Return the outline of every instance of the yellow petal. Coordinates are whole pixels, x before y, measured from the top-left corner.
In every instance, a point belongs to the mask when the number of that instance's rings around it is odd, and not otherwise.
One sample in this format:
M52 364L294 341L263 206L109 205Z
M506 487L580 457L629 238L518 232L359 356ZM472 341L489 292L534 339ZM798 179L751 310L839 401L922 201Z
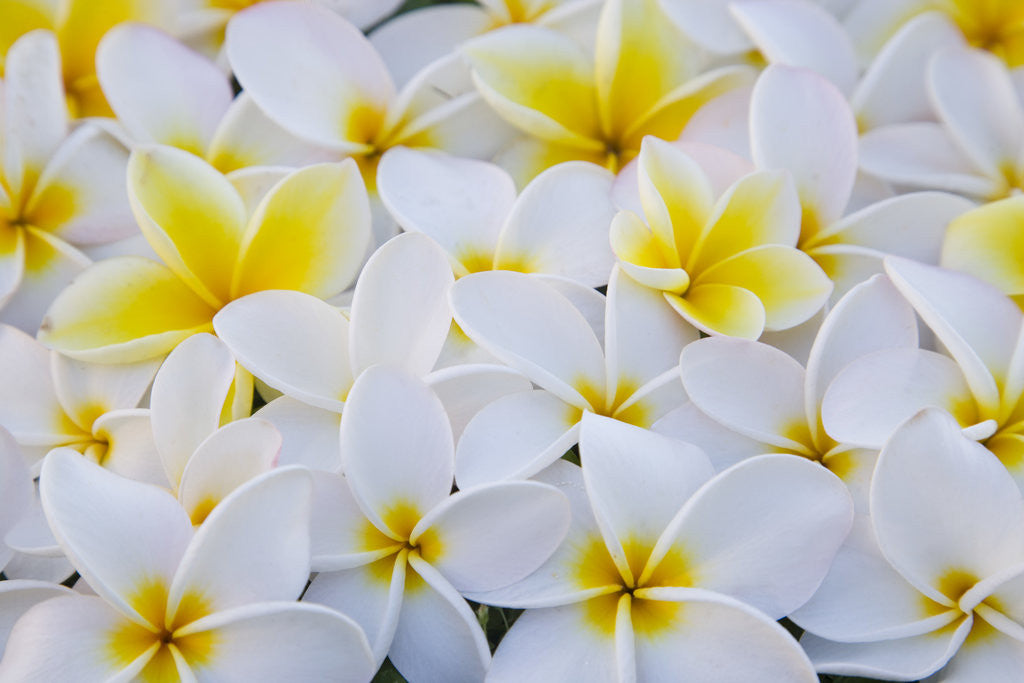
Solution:
M679 267L685 262L710 217L714 200L710 180L696 162L688 155L671 144L655 138L647 138L644 142L639 159L638 176L640 197L646 218L652 230L665 245L671 245L673 266Z
M505 28L469 42L463 48L473 68L473 78L481 94L503 118L530 135L558 143L586 148L601 148L597 109L592 66L581 50L569 39L553 31L532 26L520 25Z
M740 179L722 196L716 205L716 216L711 219L684 268L695 278L703 271L716 263L753 247L766 244L796 245L800 233L801 208L793 180L786 171L760 171Z
M765 245L745 251L715 265L695 278L694 285L718 284L731 285L750 291L760 300L765 312L765 328L772 331L787 329L807 320L823 306L832 290L832 283L818 265L806 254L794 248L780 245Z
M139 147L131 156L128 166L128 191L133 211L143 233L156 252L178 277L212 306L218 308L229 301L232 272L240 247L246 216L242 198L226 178L202 159L182 150L165 146Z
M1009 295L1024 295L1024 230L1020 229L1024 221L1024 197L1012 197L1007 199L984 205L963 214L951 222L947 229L940 263L945 267L965 272L987 281Z
M677 312L697 328L709 334L719 334L756 340L764 330L765 314L764 308L757 296L748 290L730 285L714 284L704 284L691 287L683 297L666 293L664 296Z
M73 358L85 361L127 363L154 357L169 351L181 341L195 333L212 330L212 318L215 312L163 265L140 257L120 257L99 262L86 270L53 301L40 330L39 338L43 343Z
M295 289L325 299L345 289L354 279L370 241L370 211L368 198L357 164L351 159L337 164L319 164L301 169L287 176L271 190L256 209L244 236L232 288L232 298L267 289Z
M612 250L618 259L621 266L633 279L648 287L675 293L681 293L686 290L690 280L687 273L679 267L678 257L655 235L651 232L639 217L628 211L621 211L613 219L610 230L610 239Z
M576 147L561 145L537 138L523 137L514 141L496 155L494 161L511 175L518 189L522 189L540 173L557 164L569 161L585 161L608 167L609 155L603 150L586 150ZM610 168L614 173L619 169Z

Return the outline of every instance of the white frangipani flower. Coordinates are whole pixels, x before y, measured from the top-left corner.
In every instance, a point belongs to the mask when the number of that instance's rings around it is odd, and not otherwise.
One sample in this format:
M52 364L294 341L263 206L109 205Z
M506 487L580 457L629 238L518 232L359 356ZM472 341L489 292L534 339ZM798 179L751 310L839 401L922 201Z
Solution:
M549 561L522 581L500 590L469 594L477 602L527 608L498 647L487 681L555 681L571 679L594 681L719 680L815 681L813 670L792 638L774 620L803 604L819 584L852 521L852 505L842 484L824 469L793 456L771 455L752 459L713 477L711 465L704 453L692 445L589 413L581 429L581 469L560 461L539 475L537 480L555 484L568 495L573 506L573 523L566 539Z
M308 472L300 468L284 468L260 477L234 491L196 532L176 500L157 487L127 480L92 464L70 450L58 449L47 456L41 480L44 510L61 545L96 596L73 595L40 602L21 617L12 631L0 669L0 678L25 681L129 679L137 675L146 680L199 680L207 678L368 681L374 668L364 633L352 620L322 607L292 602L305 587L309 570L309 518L311 486Z
M453 494L454 446L445 408L424 382L400 370L376 365L362 373L354 384L341 423L343 476L320 475L317 482L322 492L314 522L313 568L318 572L303 599L347 610L366 630L379 665L386 655L409 681L480 681L491 662L489 648L476 618L458 592L497 589L525 577L549 557L564 536L571 516L565 496L549 485L532 482L496 483Z

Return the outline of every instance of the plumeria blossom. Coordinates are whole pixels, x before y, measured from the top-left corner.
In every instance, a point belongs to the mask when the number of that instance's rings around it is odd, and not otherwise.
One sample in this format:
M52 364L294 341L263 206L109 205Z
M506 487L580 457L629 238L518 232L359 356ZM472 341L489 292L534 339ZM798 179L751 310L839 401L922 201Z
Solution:
M932 408L915 415L894 433L881 452L871 484L870 517L860 521L816 595L790 617L808 631L800 641L819 671L902 680L926 679L931 682L1008 681L1015 679L1024 660L1019 626L1024 606L1021 589L1024 566L1024 501L1018 488L997 460L976 443L962 435L959 425L942 411Z
M0 86L4 111L0 119L0 149L3 155L0 174L0 319L34 334L46 308L59 291L91 261L79 248L107 243L136 233L123 184L128 152L120 142L94 125L81 126L69 135L68 113L60 78L60 55L53 33L41 30L25 34L8 50L4 80Z
M527 136L506 148L497 159L521 185L552 164L570 160L590 161L616 171L638 154L644 135L654 135L671 141L677 138L693 113L712 98L749 81L750 72L742 67L726 67L701 74L699 53L689 48L687 39L665 17L655 0L608 0L602 7L594 55L587 54L571 38L539 26L511 26L471 41L461 48L472 64L475 86L496 112Z
M685 320L704 332L756 339L765 330L783 330L804 322L825 304L833 285L809 256L795 248L800 234L801 206L791 177L785 171L763 171L742 177L715 201L707 175L689 155L670 144L650 137L645 139L639 160L638 175L641 202L647 223L629 210L618 213L611 226L611 244L622 268L639 283L659 292Z
M817 588L852 522L852 505L841 483L824 469L789 455L769 455L750 460L714 477L707 457L695 446L597 415L586 414L581 431L581 469L561 461L536 477L565 491L573 507L573 521L566 539L549 561L524 580L500 590L469 594L473 601L528 608L498 647L487 681L550 681L719 680L816 681L809 663L790 636L773 621L804 603Z
M861 166L867 172L888 181L910 186L942 189L990 201L1018 192L1024 183L1024 111L1010 74L1005 65L984 51L962 47L945 47L931 58L928 73L928 90L938 123L927 121L880 127L865 135L861 142Z
M529 382L513 371L491 364L468 364L433 371L452 324L446 293L455 277L444 251L425 235L407 232L387 242L368 260L356 286L349 315L309 294L281 291L263 292L244 297L225 307L214 319L215 329L243 366L267 385L283 394L255 414L272 422L285 436L281 458L286 462L300 462L319 469L336 470L339 463L338 430L347 395L360 374L374 364L391 365L425 378L443 398L457 434L479 407L504 394L529 388Z
M163 263L137 257L112 258L93 265L64 290L49 309L39 340L63 353L79 359L106 362L130 362L166 353L182 340L198 332L211 331L214 314L231 301L264 289L294 289L325 298L341 292L354 280L370 240L370 217L366 193L354 161L319 164L293 171L276 183L250 213L231 181L201 159L183 150L165 146L142 146L133 151L128 170L129 195L142 232Z
M96 596L74 595L43 601L24 614L12 630L0 669L0 677L15 680L104 680L116 676L149 680L194 680L208 677L367 681L374 672L365 635L352 620L325 608L293 602L305 586L309 570L309 525L311 484L307 470L286 467L255 479L229 496L196 532L175 499L159 488L121 478L67 450L57 449L48 455L41 478L41 491L48 520L62 547Z
M879 448L901 423L925 407L939 407L949 412L970 437L980 441L1001 460L1024 490L1024 356L1022 329L1024 316L1014 302L993 287L966 274L889 257L885 267L893 283L948 351L948 355L912 348L882 350L859 359L838 374L824 396L821 415L826 430L839 442Z
M484 407L469 423L459 441L455 477L462 488L490 481L530 477L554 461L577 442L581 417L590 411L646 428L685 400L678 378L677 363L681 348L698 337L696 330L681 322L661 296L631 279L619 267L612 270L606 301L604 339L599 338L582 313L565 297L543 281L529 275L502 271L478 273L461 278L450 291L454 318L472 340L535 383L540 389L510 394Z
M523 578L543 563L563 539L571 519L567 498L552 486L535 482L496 483L453 494L454 446L448 418L440 401L422 381L400 370L376 365L361 374L353 386L341 424L343 476L323 476L324 499L314 521L313 568L318 571L303 599L345 609L365 628L379 665L386 655L409 681L480 681L491 662L485 635L459 592L497 589Z
M158 29L144 24L123 23L105 34L97 52L97 76L111 108L133 141L143 144L156 143L178 147L204 158L217 169L225 173L252 166L279 164L293 166L332 160L329 153L288 133L267 118L246 93L234 98L229 78L217 66Z
M5 541L7 534L26 514L32 502L34 492L33 481L17 443L7 430L0 426L0 572L5 568L15 552Z
M785 353L769 345L749 340L716 337L699 340L683 349L680 359L680 378L693 407L723 427L751 441L744 448L732 452L718 444L730 443L689 409L665 417L657 429L702 445L719 467L736 461L737 456L771 452L795 454L823 464L851 487L856 502L863 504L877 451L839 443L828 434L822 424L822 401L834 377L854 360L885 348L917 349L918 334L914 312L885 276L877 276L853 289L825 318L810 352L806 368Z
M968 273L993 285L1016 302L1024 310L1024 262L1021 257L1024 252L1024 235L1020 229L1024 219L1024 197L1015 196L981 206L960 216L950 224L944 239L941 260L941 266Z

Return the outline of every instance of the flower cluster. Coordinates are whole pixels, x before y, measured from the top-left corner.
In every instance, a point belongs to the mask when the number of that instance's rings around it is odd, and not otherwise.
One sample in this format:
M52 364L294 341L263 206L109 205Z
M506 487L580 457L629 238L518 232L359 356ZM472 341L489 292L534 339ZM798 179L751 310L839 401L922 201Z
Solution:
M476 3L385 0L0 0L0 682L122 681L711 682L813 683L842 677L956 683L1024 681L1024 5L1014 0L480 0Z

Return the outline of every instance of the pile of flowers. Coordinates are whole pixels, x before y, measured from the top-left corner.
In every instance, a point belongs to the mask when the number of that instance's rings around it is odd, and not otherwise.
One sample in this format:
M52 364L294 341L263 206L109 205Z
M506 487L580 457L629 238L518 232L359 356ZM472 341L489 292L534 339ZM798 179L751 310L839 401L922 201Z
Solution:
M171 0L0 0L0 681L703 682L880 680L979 683L1024 681L1024 5L1013 0L481 0L477 3Z

